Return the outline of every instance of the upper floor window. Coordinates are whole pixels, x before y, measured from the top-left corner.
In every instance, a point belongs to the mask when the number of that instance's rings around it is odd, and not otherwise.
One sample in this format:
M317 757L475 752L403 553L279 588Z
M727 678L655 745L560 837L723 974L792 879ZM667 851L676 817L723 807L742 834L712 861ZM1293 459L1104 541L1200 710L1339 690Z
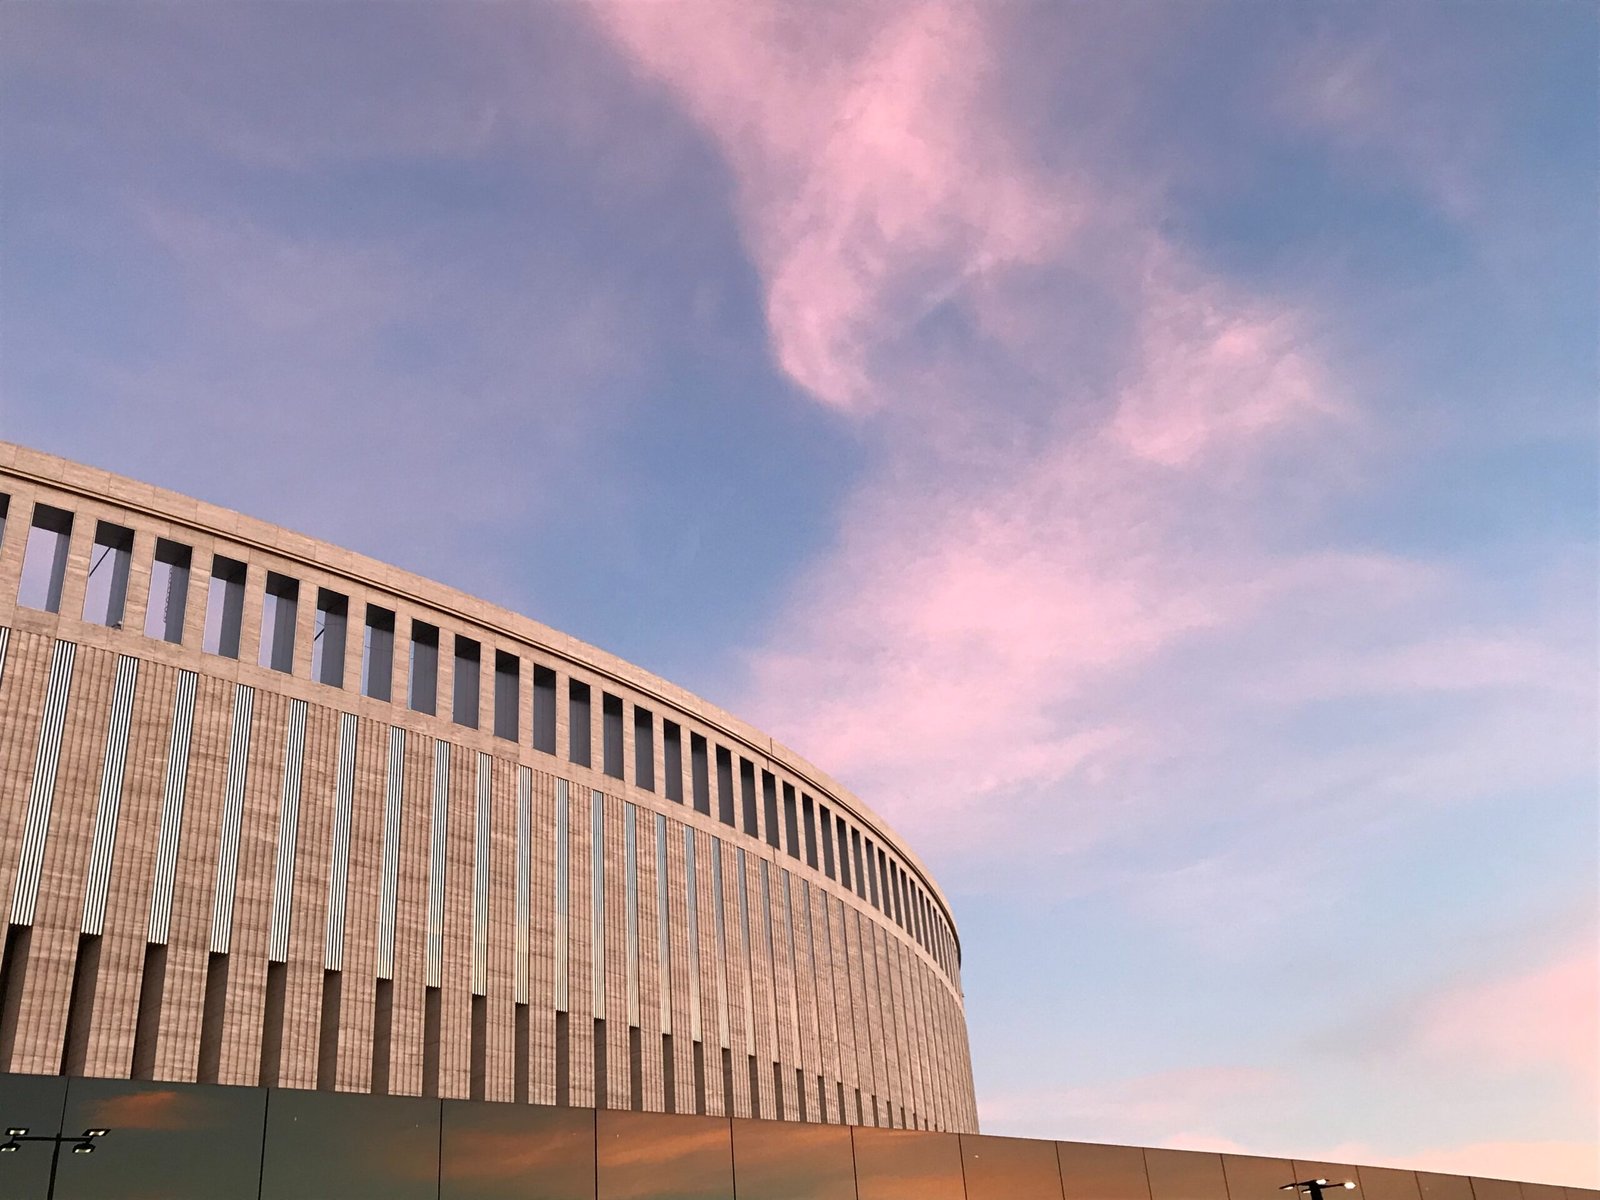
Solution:
M203 649L207 652L235 659L239 658L244 594L247 572L245 563L217 554L213 559L212 573L209 583Z
M192 551L188 546L159 537L156 542L145 621L145 636L177 644L182 642L186 613Z
M106 521L98 521L92 549L84 599L84 620L120 629L124 619L134 537L132 530Z
M59 613L73 521L73 513L44 504L36 504L27 542L17 602L24 606L52 613Z

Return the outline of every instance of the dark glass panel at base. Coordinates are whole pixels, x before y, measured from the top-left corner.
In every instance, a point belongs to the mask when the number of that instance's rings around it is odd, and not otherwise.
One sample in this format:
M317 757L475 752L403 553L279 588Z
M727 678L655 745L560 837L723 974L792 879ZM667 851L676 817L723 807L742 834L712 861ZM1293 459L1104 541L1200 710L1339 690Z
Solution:
M734 1196L730 1124L726 1118L661 1115L601 1110L597 1115L597 1195L600 1200L730 1200Z
M1421 1200L1415 1172L1395 1168L1363 1167L1358 1170L1359 1193L1362 1200ZM1561 1196L1553 1200L1564 1200Z
M1303 1194L1297 1198L1295 1193L1279 1191L1284 1186L1298 1181L1322 1177L1314 1173L1297 1173L1296 1165L1288 1160L1231 1154L1224 1154L1222 1158L1229 1200L1310 1200L1309 1196ZM1339 1176L1339 1183L1344 1179L1352 1176Z
M859 1200L964 1200L964 1192L959 1138L950 1135L902 1131L889 1131L855 1127L853 1132Z
M456 1101L444 1101L440 1200L595 1200L595 1114L592 1110Z
M852 1146L848 1127L739 1119L732 1122L734 1169L738 1200L856 1200Z
M1056 1144L1065 1200L1150 1200L1149 1186L1146 1177L1143 1151L1139 1147L1062 1142Z
M433 1099L273 1089L267 1108L267 1139L262 1174L261 1200L437 1200L438 1184L440 1102Z
M1054 1143L1006 1137L964 1135L959 1138L962 1149L967 1200L1062 1200L1062 1187Z
M1521 1186L1516 1182L1498 1179L1478 1177L1471 1177L1471 1187L1476 1200L1522 1200Z
M0 1132L15 1128L26 1129L31 1136L53 1136L61 1130L67 1080L61 1077L5 1074L0 1076ZM0 1154L0 1198L22 1200L43 1199L46 1195L54 1146L51 1142L21 1142L16 1150Z
M73 1078L69 1085L64 1130L75 1134L94 1127L108 1130L91 1154L73 1154L71 1144L63 1145L56 1189L56 1200L254 1200L258 1192L266 1093L257 1088Z
M1221 1158L1219 1154L1150 1148L1144 1151L1152 1200L1228 1200Z

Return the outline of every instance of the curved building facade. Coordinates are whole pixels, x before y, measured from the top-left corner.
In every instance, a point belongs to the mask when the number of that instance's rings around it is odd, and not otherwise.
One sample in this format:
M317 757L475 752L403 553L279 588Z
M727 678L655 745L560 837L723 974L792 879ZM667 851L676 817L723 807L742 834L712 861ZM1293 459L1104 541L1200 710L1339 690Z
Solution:
M759 731L636 667L525 618L383 564L217 507L0 442L0 904L9 904L0 980L0 1072L363 1092L965 1132L977 1129L954 923L940 889L912 851L852 794Z

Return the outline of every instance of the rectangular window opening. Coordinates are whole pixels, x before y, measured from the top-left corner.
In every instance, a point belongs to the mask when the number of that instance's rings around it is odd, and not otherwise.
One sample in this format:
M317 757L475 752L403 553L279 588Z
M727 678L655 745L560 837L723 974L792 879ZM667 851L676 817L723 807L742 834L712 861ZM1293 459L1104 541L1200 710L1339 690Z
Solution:
M147 943L141 975L130 1075L134 1080L150 1080L154 1078L159 1020L162 1006L168 949L164 944ZM0 1062L9 1061L0 1057Z
M780 848L780 831L776 780L772 773L762 770L763 813L765 820L765 841L774 848Z
M575 680L569 680L569 761L577 765L587 767L591 766L591 690L588 684Z
M452 692L452 719L455 724L474 729L479 727L479 699L481 656L481 644L476 640L456 634L454 638Z
M51 613L59 613L73 521L73 513L40 503L35 505L27 542L17 601L23 606Z
M801 857L801 851L796 796L794 787L788 783L783 783L782 790L784 815L785 849L790 856L798 861Z
M569 1014L565 1011L557 1011L555 1015L555 1102L557 1106L565 1107L570 1105L571 1100L570 1091L571 1067L569 1023Z
M634 712L635 785L644 790L655 791L654 746L654 717L652 711L636 706Z
M533 745L536 750L552 755L557 754L557 684L555 671L547 667L535 665L533 669Z
M637 1025L629 1027L629 1083L630 1097L629 1106L631 1111L643 1111L642 1036L642 1031Z
M191 547L162 538L157 538L153 560L144 631L147 636L180 645L183 639L192 556Z
M695 1110L696 1115L705 1115L707 1110L706 1097L706 1084L704 1054L704 1044L697 1039L693 1044L692 1064ZM723 1053L725 1058L728 1052L724 1049ZM731 1068L728 1073L731 1077Z
M743 832L750 837L758 837L758 807L756 793L754 766L749 760L740 758L740 780L742 803Z
M514 1007L513 1088L513 1103L526 1104L530 1099L530 1011L528 1003L518 1003Z
M325 969L323 976L316 1077L316 1089L322 1091L336 1091L338 1071L338 1039L342 984L342 972Z
M497 737L515 742L520 740L520 659L516 655L498 649L495 654L494 699L494 733Z
M391 979L380 978L375 981L373 1036L371 1072L371 1093L378 1095L387 1095L390 1089L390 1071L393 1016L393 983Z
M292 673L293 667L299 584L297 580L274 572L268 572L265 588L260 634L259 665L284 673Z
M427 986L425 992L422 1057L422 1095L427 1098L439 1098L441 1034L441 996L439 987Z
M349 602L345 595L318 587L313 630L312 655L312 678L318 682L334 688L344 688L344 681Z
M384 702L391 701L396 620L394 611L370 604L366 608L364 627L361 690L363 695Z
M718 818L727 827L735 827L735 819L736 801L733 781L732 758L730 751L726 747L717 746L716 751Z
M277 1087L280 1079L286 992L286 962L269 960L266 970L266 981L258 1081L262 1087Z
M229 955L212 951L208 957L204 991L196 1081L200 1083L215 1084L219 1078L229 963Z
M235 659L239 658L244 594L247 571L245 564L222 555L215 555L209 584L203 643L204 652Z
M622 780L624 773L623 722L623 702L620 697L602 692L602 768L605 775Z
M84 601L83 620L114 628L121 628L124 621L134 537L133 530L104 521L98 521L91 554Z
M702 735L691 733L690 741L691 779L693 806L696 811L706 815L710 815L710 797L707 741Z
M427 623L413 620L411 627L407 703L410 710L428 715L435 715L437 706L439 638L439 628Z
M484 995L475 994L471 996L469 1100L483 1101L486 1096L487 1056L487 1000Z
M819 804L818 808L819 828L821 836L822 858L824 872L830 880L836 879L833 836L832 817L828 806Z
M663 1094L663 1111L670 1114L676 1113L676 1077L672 1035L664 1032L661 1036Z
M83 1076L87 1063L90 1029L101 956L101 936L96 934L81 934L78 943L70 992L60 1074L68 1076Z
M599 1110L608 1108L607 1082L608 1078L607 1049L605 1033L605 1019L595 1017L593 1024L594 1107Z
M681 731L679 725L671 721L663 720L664 773L664 793L667 799L676 803L682 804L684 799Z

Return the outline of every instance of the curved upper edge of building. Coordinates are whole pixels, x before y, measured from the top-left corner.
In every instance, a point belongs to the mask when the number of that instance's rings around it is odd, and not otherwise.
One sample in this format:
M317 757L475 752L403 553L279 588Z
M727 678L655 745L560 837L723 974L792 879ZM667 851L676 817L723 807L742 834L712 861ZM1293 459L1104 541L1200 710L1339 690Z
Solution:
M890 849L926 892L946 925L953 962L946 978L959 995L962 951L958 927L944 893L918 855L869 806L812 763L747 722L692 693L621 658L524 615L385 562L227 508L16 443L0 440L0 476L11 476L46 490L75 494L93 502L190 529L240 548L309 567L320 574L395 597L420 615L436 614L444 631L478 629L628 689L682 715L754 755L778 765L799 784ZM13 526L24 514L12 511L2 519ZM450 726L448 716L431 718ZM942 972L945 966L929 953ZM390 702L403 711L403 701Z

